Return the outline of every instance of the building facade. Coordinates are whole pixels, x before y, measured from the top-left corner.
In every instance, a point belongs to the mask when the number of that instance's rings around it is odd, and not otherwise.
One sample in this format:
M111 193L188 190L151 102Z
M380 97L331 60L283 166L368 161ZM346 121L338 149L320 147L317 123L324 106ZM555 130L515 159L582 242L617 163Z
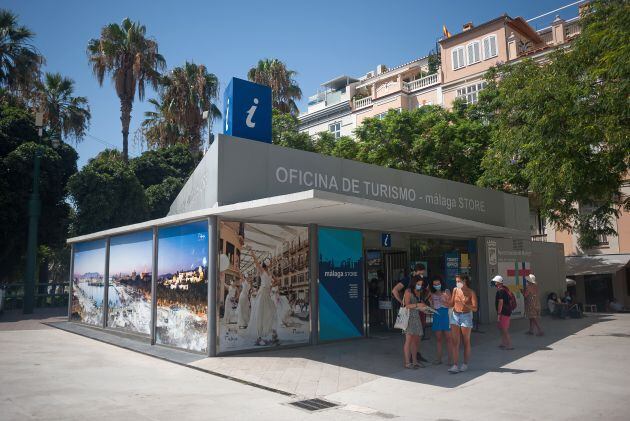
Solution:
M479 91L485 87L484 76L488 69L499 64L517 61L527 57L542 61L547 54L557 48L567 47L580 32L579 16L566 21L558 17L548 27L536 30L522 17L512 18L506 14L477 26L469 22L463 25L462 31L439 41L440 65L430 70L428 55L389 69L384 65L378 65L375 69L358 78L342 76L322 84L322 91L310 97L307 110L299 115L299 130L313 136L321 132L332 132L336 137L352 136L355 129L367 118L381 117L391 110L410 110L427 105L440 105L450 109L454 100L459 98L468 103L477 103Z

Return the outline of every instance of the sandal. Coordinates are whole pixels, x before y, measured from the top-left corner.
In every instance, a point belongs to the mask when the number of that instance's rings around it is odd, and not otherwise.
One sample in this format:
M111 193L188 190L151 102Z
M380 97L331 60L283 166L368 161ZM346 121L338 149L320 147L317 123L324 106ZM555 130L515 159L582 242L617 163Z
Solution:
M418 362L413 364L414 368L425 368L425 365L420 362Z
M412 369L414 368L413 364L409 363L410 364L406 364L405 363L404 368L408 369Z

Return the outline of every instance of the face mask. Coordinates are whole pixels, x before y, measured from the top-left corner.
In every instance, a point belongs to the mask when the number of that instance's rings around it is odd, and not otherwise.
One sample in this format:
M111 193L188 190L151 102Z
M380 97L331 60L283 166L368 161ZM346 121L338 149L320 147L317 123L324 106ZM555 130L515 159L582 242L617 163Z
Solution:
M441 289L441 285L434 285L433 287L436 291L440 291Z
M417 284L415 287L415 288L417 291L421 291L422 289L422 285Z
M463 288L464 285L463 282L457 282L456 284L457 288Z

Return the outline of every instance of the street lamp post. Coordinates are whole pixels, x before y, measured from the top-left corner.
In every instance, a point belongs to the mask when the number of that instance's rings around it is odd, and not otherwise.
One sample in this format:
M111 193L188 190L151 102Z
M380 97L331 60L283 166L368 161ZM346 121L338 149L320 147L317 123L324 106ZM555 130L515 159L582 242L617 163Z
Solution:
M38 147L35 153L33 172L33 186L28 208L29 223L27 247L27 263L24 286L24 291L23 314L32 314L34 309L35 295L35 271L37 252L37 242L39 217L41 213L41 203L39 195L40 161L43 153L41 148Z
M43 149L39 144L35 153L33 165L33 183L32 192L29 201L28 211L29 221L27 244L27 264L24 282L24 287L23 314L32 314L35 306L35 294L38 233L39 218L41 214L41 202L39 193L41 158L43 154ZM35 124L38 129L38 133L41 141L43 130L43 112L36 113ZM57 136L53 136L52 143L53 148L56 149L60 146L60 140Z

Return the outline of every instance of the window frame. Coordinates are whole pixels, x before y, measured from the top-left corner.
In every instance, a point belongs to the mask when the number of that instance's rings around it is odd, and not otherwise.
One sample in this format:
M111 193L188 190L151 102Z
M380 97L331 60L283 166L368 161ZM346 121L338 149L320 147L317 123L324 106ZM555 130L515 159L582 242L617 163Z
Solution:
M481 53L482 53L483 60L487 60L498 56L498 42L496 33L491 35L487 36L482 39L482 46L481 44L482 49ZM490 50L490 55L486 56L485 45L484 45L487 40L492 40L490 39L494 39L494 49L495 51L493 55L492 55ZM491 50L491 48L488 49Z
M328 130L332 135L333 133L334 138L337 139L341 137L341 125L342 127L341 121L334 121L328 125ZM338 130L332 130L333 127L338 125Z
M466 55L465 47L463 46L457 46L459 47L454 47L451 51L451 58L452 70L457 70L466 67L467 64L466 59ZM459 63L459 56L458 58L458 62L459 66L455 68L455 59L454 61L455 54L459 52L460 51L462 51L462 63Z
M466 45L466 59L467 65L472 65L481 62L482 60L481 44L479 40L475 40L470 42ZM470 53L470 47L475 45L476 44L477 46L477 60L473 61L471 60Z

